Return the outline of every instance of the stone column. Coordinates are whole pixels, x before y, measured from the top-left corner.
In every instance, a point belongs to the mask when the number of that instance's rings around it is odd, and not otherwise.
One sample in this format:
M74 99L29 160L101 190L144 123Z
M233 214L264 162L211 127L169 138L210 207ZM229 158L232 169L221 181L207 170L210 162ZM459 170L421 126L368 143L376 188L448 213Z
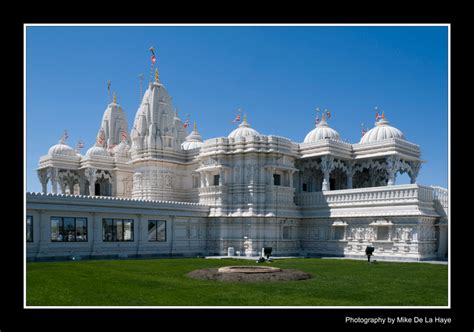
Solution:
M409 164L411 169L408 173L408 174L410 178L410 182L411 184L415 184L418 175L421 167L421 162L417 161L415 162L409 162Z
M347 177L347 183L346 185L347 189L352 189L353 187L353 176L355 172L354 170L355 166L354 162L348 162L347 165L347 169L346 173Z
M57 192L58 174L59 172L57 168L49 168L48 171L52 186L52 191L55 195Z
M200 177L199 175L201 187L205 187L206 186L205 177L205 173L200 173Z
M391 186L395 184L395 182L396 174L399 168L400 158L397 156L391 156L387 158L386 163L386 169L388 173L388 179L387 186Z
M59 180L59 184L61 191L62 194L66 194L66 180L62 177L60 177Z
M334 158L331 156L323 156L321 159L321 172L322 170L324 176L323 179L322 187L322 191L326 191L330 190L330 188L329 177L331 172L334 168Z
M80 195L86 195L86 180L83 176L79 176L79 187Z
M293 187L293 177L294 171L288 171L289 175L289 187Z
M40 182L42 186L42 192L43 194L47 194L47 185L49 178L49 176L47 170L43 169L39 169L41 170L37 170L37 174Z
M95 168L89 168L85 170L85 175L87 179L89 182L89 194L90 196L94 196L95 194L95 184L97 177L97 173L96 175L97 169Z

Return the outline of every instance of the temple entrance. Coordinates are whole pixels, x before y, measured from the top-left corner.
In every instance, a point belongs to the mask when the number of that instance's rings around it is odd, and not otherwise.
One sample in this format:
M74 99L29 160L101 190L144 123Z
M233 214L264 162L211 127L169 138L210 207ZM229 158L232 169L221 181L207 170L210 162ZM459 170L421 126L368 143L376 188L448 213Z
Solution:
M336 180L334 178L330 178L329 183L330 181L330 190L335 190L336 186Z

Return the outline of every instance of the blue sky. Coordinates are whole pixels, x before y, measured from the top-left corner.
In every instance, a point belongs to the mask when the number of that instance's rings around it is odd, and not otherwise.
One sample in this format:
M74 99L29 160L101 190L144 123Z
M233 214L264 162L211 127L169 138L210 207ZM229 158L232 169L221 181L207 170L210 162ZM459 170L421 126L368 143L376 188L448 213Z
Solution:
M26 44L27 86L26 131L27 191L42 191L35 170L40 156L46 154L50 146L55 145L66 128L69 133L68 144L74 147L79 138L85 142L84 153L93 145L107 101L107 79L112 81L111 90L117 92L117 98L127 114L130 128L139 104L139 73L145 74L145 87L150 75L150 46L155 46L161 81L165 84L182 119L189 113L204 139L228 135L235 126L230 123L240 106L247 114L249 124L262 134L272 134L287 137L296 142L302 142L305 136L314 126L315 107L331 109L329 124L347 141L354 143L360 141L361 123L371 129L374 124L374 107L384 110L387 119L404 133L407 139L421 147L422 158L428 162L422 166L418 180L419 184L448 186L448 27L334 27L330 26L316 27L204 27L165 26L153 27L82 27L28 27ZM405 174L397 178L397 184L410 182Z

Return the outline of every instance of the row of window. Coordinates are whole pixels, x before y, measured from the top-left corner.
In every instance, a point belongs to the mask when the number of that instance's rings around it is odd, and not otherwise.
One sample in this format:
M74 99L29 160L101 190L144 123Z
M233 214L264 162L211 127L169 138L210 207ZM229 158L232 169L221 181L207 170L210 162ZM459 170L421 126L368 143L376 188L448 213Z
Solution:
M63 217L51 217L51 242L88 242L88 235L87 226L88 222L87 218ZM134 241L134 219L120 219L104 218L102 222L103 236L102 238L104 242L121 242L123 241L130 242ZM153 242L166 242L166 221L162 220L148 220L148 241ZM26 216L26 242L33 242L33 216Z

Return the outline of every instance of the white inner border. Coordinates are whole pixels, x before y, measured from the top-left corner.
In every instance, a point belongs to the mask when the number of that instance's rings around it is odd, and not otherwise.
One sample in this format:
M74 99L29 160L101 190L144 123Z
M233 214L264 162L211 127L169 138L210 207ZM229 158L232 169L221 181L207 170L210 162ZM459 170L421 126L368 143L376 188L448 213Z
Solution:
M412 27L427 26L441 26L448 27L448 139L448 248L448 306L26 306L26 232L25 228L26 212L26 194L23 199L23 208L24 212L23 221L23 235L24 257L23 271L24 275L23 280L23 295L24 293L23 306L24 309L45 309L49 308L60 309L83 309L87 308L96 309L148 309L152 308L171 309L206 309L210 308L233 309L303 309L414 309L451 309L451 211L449 207L451 206L451 197L450 193L451 181L451 148L450 150L451 122L451 24L447 23L441 24L338 24L188 24L184 23L180 24L175 23L171 24L33 24L25 23L23 34L24 39L23 50L23 68L24 72L23 81L23 91L24 101L23 113L24 117L23 124L23 137L24 141L23 152L24 162L23 166L24 178L24 193L26 193L26 95L27 97L26 84L26 33L28 27L47 26L53 27L70 26L93 26L97 27L116 26L124 26L128 27L137 26L149 27L154 26L182 26L186 27L215 26L253 26L257 27L270 26L293 26L297 27L312 26L343 26L364 27L387 26L408 26Z

